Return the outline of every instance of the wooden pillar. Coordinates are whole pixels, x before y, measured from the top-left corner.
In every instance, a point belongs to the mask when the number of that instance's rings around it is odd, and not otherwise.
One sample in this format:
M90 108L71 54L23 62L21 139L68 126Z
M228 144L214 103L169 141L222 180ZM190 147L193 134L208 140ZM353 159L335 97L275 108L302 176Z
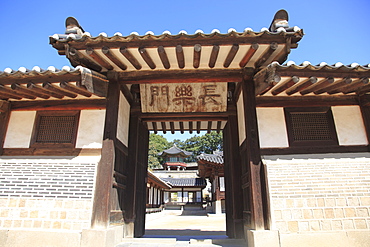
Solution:
M147 173L148 163L149 136L149 132L142 122L138 119L138 125L137 156L136 175L135 194L136 192L135 199L135 220L134 237L142 237L145 233L145 225L146 207L145 203L146 193Z
M239 137L237 125L237 119L236 115L230 115L228 121L223 132L224 138L224 157L225 167L226 203L227 228L227 232L229 237L234 238L244 238L243 215L243 204L239 202L243 202L243 195L241 175L242 175L242 166L239 154L239 148L238 137Z
M3 151L3 147L6 134L10 116L11 111L10 108L10 103L6 101L0 100L0 155L2 155Z
M124 206L125 215L124 216L125 228L124 237L129 238L134 237L134 225L136 216L135 211L136 200L135 199L136 195L135 190L136 192L136 183L138 151L138 146L139 138L138 140L139 126L139 119L137 115L131 112L130 117L129 129L128 152L128 161L127 159L128 164L126 168L127 179L126 180L126 192Z
M368 146L370 147L370 97L366 95L363 95L359 97L359 103L361 111L364 124L366 132L367 139L369 144Z
M113 175L115 160L115 148L114 141L116 140L119 96L119 88L118 83L110 82L108 88L108 93L106 107L106 112L101 159L98 165L97 170L96 183L95 187L93 207L91 224L91 228L106 228L109 226L110 212L110 204L113 182Z
M245 124L246 136L246 159L246 163L249 176L250 190L250 202L245 203L250 203L251 213L251 227L256 230L260 230L265 229L264 222L263 204L262 200L261 177L261 171L263 167L261 159L258 129L256 111L256 105L254 81L252 79L248 79L242 81L242 87L244 107Z

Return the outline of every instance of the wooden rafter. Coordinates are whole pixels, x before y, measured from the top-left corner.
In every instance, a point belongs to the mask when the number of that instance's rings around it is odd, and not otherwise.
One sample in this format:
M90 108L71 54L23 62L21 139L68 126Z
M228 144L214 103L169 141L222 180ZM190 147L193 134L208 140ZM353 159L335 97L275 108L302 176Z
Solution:
M194 47L193 66L194 68L198 68L200 64L200 62L201 52L202 48L200 44L195 44Z
M276 85L273 89L271 93L274 95L276 95L291 87L295 84L299 82L300 78L296 76L292 76L291 78L283 83L280 83Z
M239 49L239 45L238 44L234 44L230 49L230 50L224 62L223 66L226 68L228 68L235 57L235 56L237 53Z
M92 95L93 94L86 90L86 88L84 86L78 87L67 82L61 82L60 85L60 87L66 90L68 90L75 93L82 95L86 97L91 97Z
M253 43L248 50L242 59L239 64L240 67L245 67L245 65L249 62L252 57L256 52L258 50L259 46L257 43Z
M176 52L176 56L179 68L182 69L185 67L185 60L184 53L183 49L181 45L177 45L175 50Z
M127 68L127 67L121 60L117 58L117 56L112 53L108 47L104 46L103 48L102 46L102 53L115 64L120 68L123 70L126 70Z
M300 94L303 95L319 90L334 83L334 78L330 77L331 78L326 78L322 80L318 81L317 81L311 85L301 90L300 89Z
M155 69L156 67L156 66L152 59L145 48L141 47L143 48L139 48L139 52L142 57L147 64L151 69Z
M170 65L167 54L163 46L158 46L157 50L158 52L158 54L160 58L165 69L169 69L170 67Z
M139 70L143 67L141 65L128 49L126 47L122 47L119 49L121 53L137 70Z
M92 58L103 67L109 70L112 70L113 68L110 64L103 59L97 52L95 52L93 48L88 47L87 49L86 47L86 54L90 56Z
M210 68L213 68L215 65L218 55L220 49L218 45L213 45L209 61L209 64L208 64Z

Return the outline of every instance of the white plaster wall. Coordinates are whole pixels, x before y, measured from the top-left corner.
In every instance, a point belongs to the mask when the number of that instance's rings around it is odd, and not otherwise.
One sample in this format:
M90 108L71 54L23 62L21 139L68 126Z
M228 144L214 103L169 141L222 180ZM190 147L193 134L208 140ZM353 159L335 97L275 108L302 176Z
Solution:
M123 94L121 93L120 92L119 105L118 114L117 133L117 137L122 143L128 147L128 139L129 127L130 109L130 105Z
M368 143L366 135L366 132L361 113L359 106L333 106L332 108L333 116L335 124L338 137L339 145L367 145Z
M280 108L257 108L257 117L259 133L259 139L261 148L289 147L284 112L284 108L278 107Z
M239 98L237 102L237 115L238 121L239 139L239 144L241 144L246 138L245 124L244 107L243 96L243 92L241 92Z
M105 110L82 110L80 113L80 117L78 131L77 135L76 148L101 148L102 146L103 135L105 118Z
M36 114L36 111L12 111L11 113L8 127L4 143L4 148L29 148L34 123Z

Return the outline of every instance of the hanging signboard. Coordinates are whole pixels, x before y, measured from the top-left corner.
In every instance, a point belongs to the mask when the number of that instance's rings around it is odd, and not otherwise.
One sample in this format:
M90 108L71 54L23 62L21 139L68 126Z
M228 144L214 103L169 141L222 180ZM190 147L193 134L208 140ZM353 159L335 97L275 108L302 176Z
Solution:
M227 110L227 82L218 83L191 83L169 84L141 84L140 88L142 112L218 112L223 112Z

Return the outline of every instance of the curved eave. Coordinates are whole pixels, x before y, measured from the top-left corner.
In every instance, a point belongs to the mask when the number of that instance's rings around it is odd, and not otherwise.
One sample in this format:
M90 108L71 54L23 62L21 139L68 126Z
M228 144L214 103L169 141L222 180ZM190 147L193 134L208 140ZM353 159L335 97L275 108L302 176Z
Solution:
M73 66L81 65L101 72L110 71L124 72L129 71L156 71L185 69L233 69L247 67L262 67L274 61L284 62L291 48L297 48L297 42L303 37L303 30L295 32L259 32L247 31L242 33L232 32L225 34L216 33L208 34L198 33L193 35L183 34L174 35L164 34L158 36L149 34L144 36L131 35L126 37L118 36L110 37L100 36L96 37L56 35L50 36L50 44L57 49L60 55L66 55Z
M55 69L42 71L44 70L35 71L37 70L0 71L0 99L5 100L24 100L47 99L66 99L70 98L74 99L93 98L100 98L105 97L107 93L108 79L103 75L94 71L82 67L78 67L74 69L67 69L59 70Z
M295 32L272 32L266 31L260 32L248 31L241 33L235 31L225 34L223 34L216 32L209 34L200 33L192 34L186 34L182 33L175 35L167 34L155 35L149 34L141 36L133 34L126 36L120 36L116 35L111 37L99 36L95 37L71 35L67 36L63 35L54 35L49 37L50 44L58 50L65 50L65 44L73 45L75 48L96 47L102 47L102 45L110 44L112 46L120 46L124 43L126 47L133 47L146 46L146 44L153 45L153 47L159 44L164 45L169 42L169 45L173 45L174 42L185 42L180 44L187 44L187 41L194 42L194 44L200 43L201 44L205 42L209 44L210 40L214 44L233 44L237 39L239 43L244 43L261 42L269 43L273 41L278 42L284 42L288 38L292 38L292 43L298 43L304 34L302 29Z
M271 96L289 96L322 95L332 95L336 94L341 95L355 94L360 95L365 94L370 92L369 77L370 79L370 65L361 66L357 64L353 64L348 66L339 63L332 65L323 64L319 65L304 64L300 65L293 64L283 65L274 62L261 70L254 76L256 95Z

